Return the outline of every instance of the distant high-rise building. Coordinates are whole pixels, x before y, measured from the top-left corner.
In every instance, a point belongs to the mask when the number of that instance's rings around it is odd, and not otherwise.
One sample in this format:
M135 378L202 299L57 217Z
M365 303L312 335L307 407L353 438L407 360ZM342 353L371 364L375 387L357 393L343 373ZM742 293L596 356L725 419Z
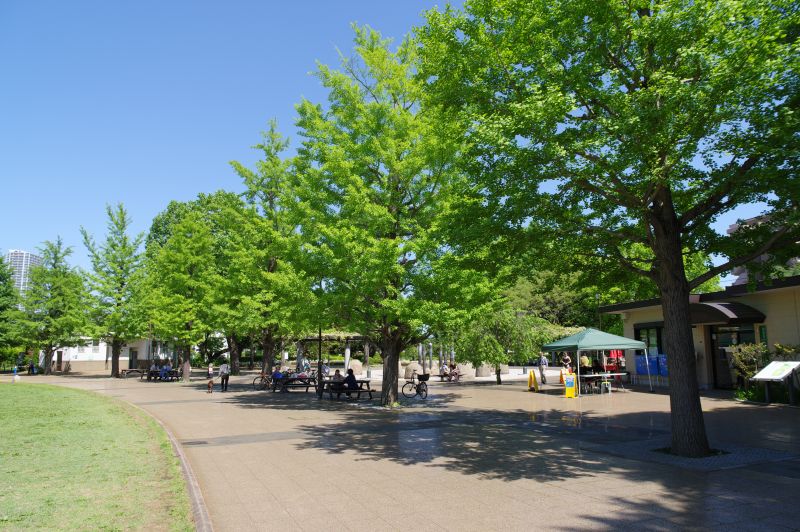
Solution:
M30 275L30 271L32 267L42 264L42 258L39 256L26 251L10 249L7 254L6 259L12 271L12 278L16 288L20 294L24 293L27 289L29 285Z

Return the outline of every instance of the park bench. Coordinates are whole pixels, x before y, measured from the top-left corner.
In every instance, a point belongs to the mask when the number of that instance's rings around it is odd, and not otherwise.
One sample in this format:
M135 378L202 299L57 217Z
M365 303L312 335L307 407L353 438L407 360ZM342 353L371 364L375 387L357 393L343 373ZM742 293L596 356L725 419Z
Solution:
M311 376L307 376L305 377L286 377L278 378L273 380L272 389L273 392L280 390L282 392L288 392L294 388L305 388L305 392L308 392L311 387L316 388L316 378Z
M133 374L134 375L138 375L141 379L148 371L144 369L140 369L135 368L131 369L123 369L119 372L123 378L126 378Z
M160 376L160 370L153 371L147 370L143 370L139 379L142 380L146 377L148 381L151 380L159 380ZM182 369L173 369L169 371L165 381L179 381L182 377Z
M356 381L360 384L358 389L347 389L343 382L328 380L324 382L323 394L328 393L330 399L333 399L335 393L338 400L343 394L347 397L352 398L355 394L356 400L360 399L362 394L368 395L371 400L373 391L370 386L370 381L366 379L360 379Z

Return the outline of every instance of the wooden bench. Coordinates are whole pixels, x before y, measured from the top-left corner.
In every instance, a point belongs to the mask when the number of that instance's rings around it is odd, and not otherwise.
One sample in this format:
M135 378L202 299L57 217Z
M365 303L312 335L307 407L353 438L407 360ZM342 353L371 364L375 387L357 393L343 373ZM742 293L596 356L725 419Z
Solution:
M148 381L153 380L155 381L160 380L160 370L153 371L147 370L148 371L143 371L139 379L142 380L146 377ZM182 377L182 370L178 369L173 369L169 371L165 381L179 381Z
M121 377L125 378L129 377L131 374L135 374L139 375L140 379L147 373L147 370L141 369L124 369L120 371Z
M312 386L316 391L316 379L312 377L284 377L282 378L273 380L272 389L273 392L280 390L282 392L289 392L290 389L295 388L304 388L307 393Z
M374 390L371 389L369 380L358 380L359 388L355 389L350 389L346 388L343 382L325 381L324 386L323 393L328 393L330 399L333 399L333 395L336 394L336 398L340 399L342 394L349 398L355 395L358 401L363 393L367 395L372 399L372 394Z

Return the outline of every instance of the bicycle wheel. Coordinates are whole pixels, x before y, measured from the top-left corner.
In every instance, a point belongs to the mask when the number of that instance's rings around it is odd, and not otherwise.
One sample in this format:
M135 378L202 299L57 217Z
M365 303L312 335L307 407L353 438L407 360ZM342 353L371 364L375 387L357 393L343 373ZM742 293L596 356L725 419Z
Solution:
M417 392L420 396L422 399L426 399L428 395L428 388L426 383L424 382L420 382L417 386Z
M259 376L254 379L253 383L255 390L263 390L269 387L271 383L271 378L264 376Z
M407 382L402 388L402 394L407 398L411 398L415 396L417 392L416 385L412 382Z

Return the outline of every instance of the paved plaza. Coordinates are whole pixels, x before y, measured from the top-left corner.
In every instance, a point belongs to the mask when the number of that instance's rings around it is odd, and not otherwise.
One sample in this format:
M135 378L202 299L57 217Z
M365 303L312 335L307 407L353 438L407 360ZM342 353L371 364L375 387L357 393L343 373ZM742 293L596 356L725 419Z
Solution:
M731 453L702 462L679 460L652 450L668 443L669 397L637 389L565 400L554 385L541 394L529 393L521 381L498 386L481 383L449 384L432 383L428 401L403 399L404 408L389 411L369 402L318 400L313 393L253 391L250 375L231 378L230 392L207 394L205 380L184 384L78 376L26 378L27 382L48 382L92 390L135 404L159 419L180 443L196 477L215 531L278 530L562 530L584 529L687 530L800 530L800 408L741 404L715 392L702 399L712 446Z

